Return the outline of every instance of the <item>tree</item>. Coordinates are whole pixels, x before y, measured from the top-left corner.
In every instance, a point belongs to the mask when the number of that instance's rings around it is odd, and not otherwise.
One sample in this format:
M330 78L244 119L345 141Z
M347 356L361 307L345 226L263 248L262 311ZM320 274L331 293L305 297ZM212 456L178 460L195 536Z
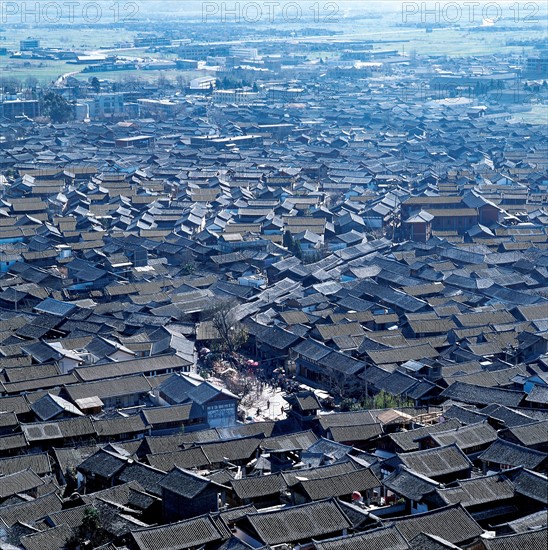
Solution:
M161 90L170 87L171 83L170 79L168 78L164 72L160 72L158 76L157 83L158 88Z
M53 123L62 123L67 122L73 118L73 113L72 106L59 94L50 90L43 97L41 101L41 114L50 118Z
M302 253L302 249L300 243L294 239L290 230L286 230L283 235L283 246L285 247L298 258L302 259L303 254Z
M31 75L32 76L28 76L25 80L25 86L28 90L35 91L38 86L39 82L37 78Z
M67 540L64 546L65 550L76 550L85 547L96 548L106 543L110 538L104 527L107 523L106 518L102 516L97 508L89 506L85 509L81 525L73 531L73 535Z
M98 77L93 77L90 83L95 93L99 93L101 89L101 86L99 80L96 78Z
M22 89L22 84L20 79L13 77L2 77L0 80L0 88L4 93L9 94L14 94Z
M248 336L247 330L237 319L234 313L234 309L237 303L231 300L222 300L211 308L208 312L211 318L211 322L214 328L217 332L224 348L224 351L231 353L236 351L242 347L247 340Z
M291 250L294 246L294 240L292 234L290 230L286 230L283 235L283 246L289 250Z

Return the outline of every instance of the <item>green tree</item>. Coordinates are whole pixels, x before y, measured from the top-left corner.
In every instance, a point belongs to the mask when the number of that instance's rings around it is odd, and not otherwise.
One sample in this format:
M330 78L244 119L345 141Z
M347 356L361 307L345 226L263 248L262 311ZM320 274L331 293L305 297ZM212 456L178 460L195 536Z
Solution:
M396 397L382 390L373 398L373 408L379 409L388 408L395 408L409 406L414 406L411 400Z
M59 94L50 90L43 97L41 101L41 114L50 118L53 123L63 123L72 120L74 113L71 104Z
M107 532L104 528L104 520L108 518L102 518L98 510L94 507L89 506L84 510L83 519L81 525L74 531L72 535L66 542L64 548L66 550L77 550L85 547L96 548L108 542L109 536Z
M283 246L289 250L293 248L294 244L294 240L292 234L290 230L286 230L283 235Z
M96 78L98 77L93 77L90 82L91 86L93 89L95 93L99 93L101 89L101 86L99 80Z

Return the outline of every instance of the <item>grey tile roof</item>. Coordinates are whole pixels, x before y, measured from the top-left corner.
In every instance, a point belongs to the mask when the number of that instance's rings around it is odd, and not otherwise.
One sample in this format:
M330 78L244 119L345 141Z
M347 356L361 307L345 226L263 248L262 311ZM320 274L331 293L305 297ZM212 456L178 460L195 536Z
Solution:
M72 401L89 397L97 396L102 399L103 398L115 397L137 393L145 393L151 390L151 386L145 377L141 375L134 376L127 376L92 382L77 384L66 386L65 390Z
M479 459L485 462L499 465L520 466L531 469L534 469L546 461L548 454L537 451L499 439L497 439L492 445L479 456Z
M398 495L417 502L421 501L426 494L433 492L439 483L427 477L417 473L404 467L401 467L387 477L383 479L383 485L394 493Z
M0 519L9 527L19 521L27 523L37 520L50 513L56 512L62 510L62 500L53 492L33 500L0 508Z
M487 422L483 422L459 427L453 429L432 434L432 439L442 446L449 445L454 443L463 451L473 447L485 445L491 443L497 439L497 432Z
M452 418L457 420L465 424L471 424L487 420L487 415L478 412L475 408L471 409L467 408L454 404L453 404L442 414L446 418Z
M314 443L316 442L317 438L313 432L310 430L297 433L272 437L263 439L260 443L261 448L265 450L274 451L302 450L307 449Z
M546 528L525 532L482 540L486 550L514 550L517 548L521 548L529 550L545 550L548 537L548 529Z
M182 422L189 419L190 415L190 410L193 404L184 404L180 405L177 405L165 407L152 407L143 409L141 413L147 424L152 426L174 422Z
M289 507L284 509L253 514L249 514L245 519L253 528L262 542L271 545L280 544L286 542L305 541L316 537L323 536L350 528L350 523L334 500L325 500L303 505Z
M337 442L350 442L354 443L367 441L375 438L382 434L382 426L378 423L373 423L371 424L353 426L338 426L330 427L328 430L331 439Z
M280 493L286 490L288 486L282 474L270 474L272 475L255 476L232 480L230 484L239 499L251 499Z
M400 533L409 541L420 533L429 533L440 537L458 545L463 542L475 539L484 531L463 508L459 504L432 511L405 517L395 518L391 520Z
M0 459L0 475L8 475L23 470L30 469L38 475L41 476L51 474L52 470L50 460L48 454L43 453L32 454Z
M147 429L143 419L139 414L126 417L113 417L100 420L93 420L93 426L99 438L106 438L123 435L130 439L133 435L145 433Z
M185 469L199 468L203 467L210 466L210 462L201 447L197 446L183 450L156 454L148 454L146 457L148 463L152 466L165 472L169 471L176 466Z
M537 422L510 428L500 434L503 439L506 433L510 434L515 438L524 446L530 446L542 444L546 444L548 440L548 420L545 421Z
M138 482L141 487L149 493L156 496L161 496L161 489L159 483L166 476L165 471L159 470L150 466L136 462L132 462L125 465L121 472L116 476L118 481L124 483L128 483L134 481Z
M497 526L497 532L511 532L508 534L523 532L540 528L544 528L548 526L548 518L545 510L541 510L501 525Z
M439 422L439 423L411 430L392 433L387 436L389 438L404 452L413 451L419 449L418 439L426 435L457 428L460 426L460 422L455 419L451 419L444 422Z
M515 487L516 493L527 497L538 502L543 506L548 500L548 479L546 475L528 470L520 467L517 473L508 472L508 475L511 479Z
M21 544L25 550L57 550L63 547L72 534L72 529L67 525L62 525L34 534L21 537Z
M136 546L140 550L179 550L183 548L191 548L198 547L215 542L220 544L223 539L227 537L226 533L220 531L213 520L208 516L203 516L192 519L159 527L135 530L130 533Z
M318 500L334 496L341 497L349 497L355 491L365 492L374 488L382 486L380 482L370 469L358 469L348 472L333 476L307 480L301 480L292 490L302 493L310 500Z
M325 430L332 426L352 426L375 423L375 420L369 411L356 411L354 412L348 412L328 414L321 414L319 417L319 422L322 428Z
M86 475L91 474L107 479L111 478L123 469L127 462L125 458L103 449L101 449L87 458L78 466L78 470L82 472Z
M410 548L408 543L397 529L393 525L376 529L363 533L359 533L347 536L315 542L315 550L406 550Z
M465 507L472 507L482 504L493 503L503 500L511 500L514 496L514 486L512 482L502 475L495 474L459 481L457 487L444 488L440 488L436 490L437 495L447 504L455 504L460 503Z
M348 461L344 462L340 462L329 465L313 468L287 471L282 474L288 486L291 487L299 483L302 478L310 480L327 478L345 474L356 470L357 466L352 461Z
M402 454L398 454L399 460L408 468L418 473L432 478L458 472L472 468L472 464L466 456L456 445L452 444L444 447L440 447Z
M262 437L248 437L231 440L206 443L200 445L205 455L211 464L223 463L227 460L231 462L241 460L248 460L254 456L263 439Z
M457 381L452 384L440 394L442 397L465 403L481 405L488 405L494 403L511 407L517 407L526 395L522 392L495 388L488 388Z
M214 486L221 489L225 487L204 477L198 475L188 470L174 467L169 473L165 475L159 483L159 485L163 490L171 492L189 499L195 498L208 487Z
M22 471L6 475L1 478L0 487L0 499L4 499L12 495L29 491L38 487L44 484L44 481L31 470L26 469Z

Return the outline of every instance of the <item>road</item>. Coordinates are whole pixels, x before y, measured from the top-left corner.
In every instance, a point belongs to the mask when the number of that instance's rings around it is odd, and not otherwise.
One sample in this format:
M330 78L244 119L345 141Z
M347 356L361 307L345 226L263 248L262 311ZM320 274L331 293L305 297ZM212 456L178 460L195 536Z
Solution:
M64 81L69 77L74 75L79 74L80 71L75 71L67 73L66 73L58 77L54 84L55 87L59 87L63 85Z

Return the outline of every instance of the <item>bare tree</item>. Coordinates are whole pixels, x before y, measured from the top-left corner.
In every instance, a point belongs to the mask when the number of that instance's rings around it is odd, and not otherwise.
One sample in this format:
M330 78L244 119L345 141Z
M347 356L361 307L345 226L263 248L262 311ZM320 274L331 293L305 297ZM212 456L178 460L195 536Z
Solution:
M234 314L234 309L238 302L230 300L223 300L214 305L208 312L211 319L211 323L218 334L223 346L227 352L231 353L236 351L244 345L247 340L248 336L247 330L239 321Z
M160 90L163 90L171 86L171 81L163 71L159 73L157 80L157 85Z

